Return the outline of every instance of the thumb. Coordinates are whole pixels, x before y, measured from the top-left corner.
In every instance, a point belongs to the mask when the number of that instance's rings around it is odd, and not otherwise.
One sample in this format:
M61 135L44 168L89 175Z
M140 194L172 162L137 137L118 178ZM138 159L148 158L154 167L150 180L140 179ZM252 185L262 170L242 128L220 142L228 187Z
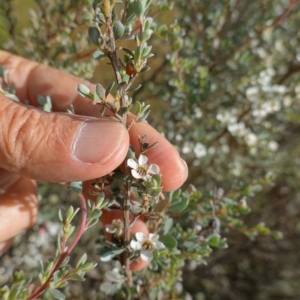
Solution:
M121 123L107 118L101 118L83 117L64 114L46 113L34 108L25 106L11 100L0 94L0 167L36 180L57 182L64 181L87 180L105 175L121 164L127 154L129 143L129 137L127 131Z

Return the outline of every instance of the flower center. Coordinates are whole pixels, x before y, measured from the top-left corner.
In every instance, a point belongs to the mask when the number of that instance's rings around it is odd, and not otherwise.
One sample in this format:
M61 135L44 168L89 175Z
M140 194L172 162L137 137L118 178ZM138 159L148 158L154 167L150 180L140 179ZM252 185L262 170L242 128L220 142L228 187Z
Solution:
M153 243L149 240L147 240L142 243L142 248L145 250L152 250L154 247Z
M147 165L142 165L144 166L139 166L136 171L137 171L138 174L142 176L146 176L147 174Z

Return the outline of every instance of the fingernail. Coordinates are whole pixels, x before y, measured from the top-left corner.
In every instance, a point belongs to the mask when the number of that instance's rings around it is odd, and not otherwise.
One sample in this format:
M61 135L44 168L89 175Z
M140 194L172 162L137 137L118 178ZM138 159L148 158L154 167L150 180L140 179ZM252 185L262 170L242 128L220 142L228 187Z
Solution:
M115 121L106 119L101 119L103 120L88 121L82 125L74 142L73 149L73 153L76 158L81 161L87 163L96 163L103 164L107 162L122 145L125 139L127 132L123 125Z
M186 173L188 176L188 167L186 162L184 161L186 160L180 159L180 162L183 169Z

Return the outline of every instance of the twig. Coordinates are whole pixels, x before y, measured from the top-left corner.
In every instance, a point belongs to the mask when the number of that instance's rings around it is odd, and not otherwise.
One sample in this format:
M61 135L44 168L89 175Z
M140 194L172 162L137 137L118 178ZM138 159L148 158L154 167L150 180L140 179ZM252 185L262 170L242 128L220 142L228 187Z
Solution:
M62 250L65 252L62 252L58 260L54 266L46 282L36 289L27 300L31 300L35 299L47 289L51 280L53 277L54 273L58 270L65 259L71 252L78 242L85 231L86 229L87 210L85 198L81 194L80 197L80 201L82 213L80 226L75 237L68 247L65 249L64 243L62 243Z

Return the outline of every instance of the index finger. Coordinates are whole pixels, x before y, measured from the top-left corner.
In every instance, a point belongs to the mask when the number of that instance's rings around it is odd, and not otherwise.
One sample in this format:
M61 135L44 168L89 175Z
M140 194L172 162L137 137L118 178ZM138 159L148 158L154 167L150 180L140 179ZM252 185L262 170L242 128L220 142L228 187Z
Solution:
M77 89L78 84L82 83L88 86L93 90L94 86L90 83L84 80L59 70L12 55L4 51L0 51L0 64L8 71L10 80L15 86L17 95L21 102L29 101L31 105L38 106L37 95L50 95L54 111L65 111L72 103L76 114L97 117L99 116L99 112L89 99L85 99L78 94ZM159 133L147 123L140 123L132 126L129 133L131 142L137 150L138 141L138 137L147 134L150 143L157 142L160 144L147 153L150 162L158 164L161 170L164 190L168 191L176 189L182 185L186 179L188 174L186 163L180 157L176 149Z

